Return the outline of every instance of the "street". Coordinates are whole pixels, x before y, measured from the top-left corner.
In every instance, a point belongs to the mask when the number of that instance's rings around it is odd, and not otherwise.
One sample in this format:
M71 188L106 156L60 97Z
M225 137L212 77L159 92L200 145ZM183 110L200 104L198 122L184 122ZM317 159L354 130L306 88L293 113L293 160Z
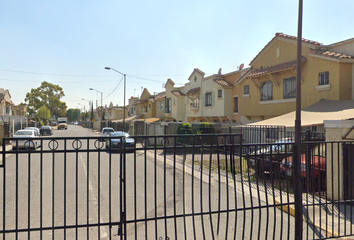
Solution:
M5 167L6 177L5 213L6 217L5 226L10 232L6 235L6 239L40 239L120 239L118 232L125 232L126 239L190 239L264 239L268 237L278 239L294 237L291 229L294 222L294 218L276 208L268 208L259 196L251 196L240 191L246 184L241 185L235 181L225 171L226 180L221 181L220 176L209 169L200 170L201 166L194 166L193 161L181 161L175 156L171 157L161 151L141 150L128 154L112 153L96 148L97 144L94 139L85 139L85 137L95 137L100 135L76 125L69 125L67 130L54 130L54 135L43 141L43 150L49 150L48 144L52 138L69 137L81 138L80 143L69 140L58 140L58 150L72 150L76 146L81 146L80 151L42 152L38 149L32 153L11 154L7 155ZM127 228L117 230L123 211ZM120 179L121 173L125 178L125 190ZM120 166L123 156L126 156L125 166ZM11 233L12 229L20 229L21 233ZM1 182L1 191L3 191L3 182ZM255 206L265 207L254 209ZM0 203L4 204L2 197ZM2 212L0 220L3 221ZM312 231L305 233L310 235Z

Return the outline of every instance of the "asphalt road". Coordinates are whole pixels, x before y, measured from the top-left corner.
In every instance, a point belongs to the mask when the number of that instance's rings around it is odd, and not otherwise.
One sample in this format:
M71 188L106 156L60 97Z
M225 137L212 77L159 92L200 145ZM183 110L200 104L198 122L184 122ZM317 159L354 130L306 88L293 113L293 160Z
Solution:
M125 213L127 224L125 230L127 239L185 239L186 235L190 239L265 239L269 237L279 239L293 238L293 230L294 218L275 208L263 208L254 210L251 206L264 205L263 201L255 196L246 195L236 189L232 182L220 182L214 173L209 173L184 170L196 167L186 162L182 169L174 166L161 151L143 150L126 154L126 164L121 166L123 155L95 149L95 140L82 140L81 150L89 149L94 152L79 151L55 153L49 152L41 154L38 150L34 153L19 154L11 153L6 158L5 199L6 229L22 229L20 233L8 233L5 239L40 239L110 239L120 239L117 225L121 220L121 212ZM98 134L76 125L69 125L67 130L54 130L54 135L43 141L43 149L48 150L48 143L52 137L80 137L98 136ZM59 141L59 149L73 150L73 140ZM121 187L120 175L125 176L125 189ZM3 211L0 211L0 228L3 228ZM1 175L1 191L3 191L3 175ZM228 211L236 208L243 210L238 212ZM0 198L0 206L3 206L3 197ZM35 230L29 232L28 228Z

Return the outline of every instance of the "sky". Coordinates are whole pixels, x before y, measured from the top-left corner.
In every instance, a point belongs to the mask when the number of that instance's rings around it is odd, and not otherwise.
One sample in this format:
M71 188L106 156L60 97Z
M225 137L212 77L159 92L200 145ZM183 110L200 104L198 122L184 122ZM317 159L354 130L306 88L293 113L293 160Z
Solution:
M194 68L200 68L207 76L217 73L221 67L223 74L235 71L243 62L246 68L251 61L274 36L278 32L297 36L298 10L299 0L247 0L192 1L182 0L177 1L159 0L142 1L94 0L64 0L58 1L26 0L13 0L0 2L0 88L9 89L12 100L16 105L24 102L26 93L41 86L41 82L45 81L61 86L66 96L61 99L70 108L88 109L89 101L94 101L94 105L101 105L101 95L104 106L110 104L122 106L124 102L124 86L123 75L104 69L109 66L126 75L126 106L130 97L140 97L143 88L147 88L151 94L164 91L163 87L169 77L175 82L177 87L185 85ZM352 14L354 0L304 0L303 9L303 38L313 40L325 44L330 44L354 37Z

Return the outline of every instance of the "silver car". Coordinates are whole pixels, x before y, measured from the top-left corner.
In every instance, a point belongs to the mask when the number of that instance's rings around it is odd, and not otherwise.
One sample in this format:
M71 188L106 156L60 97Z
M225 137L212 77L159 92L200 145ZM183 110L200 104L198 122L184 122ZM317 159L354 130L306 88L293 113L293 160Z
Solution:
M130 150L134 151L135 147L135 139L128 137L130 136L128 133L120 131L118 131L110 134L110 137L106 139L106 148L112 150L110 151L119 150L123 147L121 139L122 140L124 141L124 146L125 150Z
M15 150L16 148L21 149L21 148L30 149L35 149L39 147L40 145L40 141L38 140L39 136L36 130L17 130L13 137L16 139L12 140L12 149ZM24 140L20 140L24 138L28 138Z

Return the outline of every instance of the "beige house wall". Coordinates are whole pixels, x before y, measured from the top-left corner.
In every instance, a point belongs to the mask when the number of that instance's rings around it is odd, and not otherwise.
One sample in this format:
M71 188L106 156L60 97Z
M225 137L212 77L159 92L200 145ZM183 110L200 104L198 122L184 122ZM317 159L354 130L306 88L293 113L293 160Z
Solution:
M156 117L161 119L164 118L165 114L165 99L161 99L163 100L156 101L156 106L155 104L156 112Z
M226 103L226 106L227 110L225 111L229 111L232 116L232 121L234 122L241 123L242 119L242 113L243 107L247 107L247 105L243 105L242 98L243 91L243 87L242 86L237 84L237 82L240 78L248 69L249 68L245 69L242 69L238 71L230 73L223 75L224 79L229 82L233 84L234 86L232 90L231 96L227 96L228 99L231 99L231 101ZM238 97L238 103L239 101L238 108L238 112L234 112L234 103L233 99L234 97Z
M338 60L320 56L314 54L310 54L310 49L311 45L303 43L302 54L307 60L302 66L302 108L312 105L322 99L337 100L347 100L352 99L352 64L342 63ZM234 94L243 90L245 85L249 85L249 95L238 94L239 96L241 118L243 117L249 121L257 121L266 119L281 115L295 110L295 98L291 99L284 99L284 88L283 79L296 76L296 68L294 71L288 70L284 70L270 74L276 83L273 82L273 100L267 101L261 101L261 83L272 80L269 75L263 75L253 79L249 78L239 82L239 90L234 90ZM256 69L268 67L296 60L296 41L291 42L288 40L277 40L265 49L266 51L256 58L253 63L253 68ZM329 71L329 89L319 87L319 73Z
M186 122L187 122L189 117L190 118L198 117L202 116L202 112L203 110L201 90L192 97L197 97L199 94L199 108L191 108L190 105L194 101L190 97L186 96L184 100L185 109L184 120ZM204 76L198 71L193 71L189 78L189 82L185 84L185 90L186 94L189 90L196 88L202 88L202 81Z
M173 116L174 108L173 110L173 98L174 96L171 91L173 90L174 86L175 85L173 85L169 82L167 82L165 86L166 92L166 101L169 99L171 99L172 101L171 113L169 113L165 112L165 117L168 118L175 118L175 116ZM165 104L166 107L166 102Z

